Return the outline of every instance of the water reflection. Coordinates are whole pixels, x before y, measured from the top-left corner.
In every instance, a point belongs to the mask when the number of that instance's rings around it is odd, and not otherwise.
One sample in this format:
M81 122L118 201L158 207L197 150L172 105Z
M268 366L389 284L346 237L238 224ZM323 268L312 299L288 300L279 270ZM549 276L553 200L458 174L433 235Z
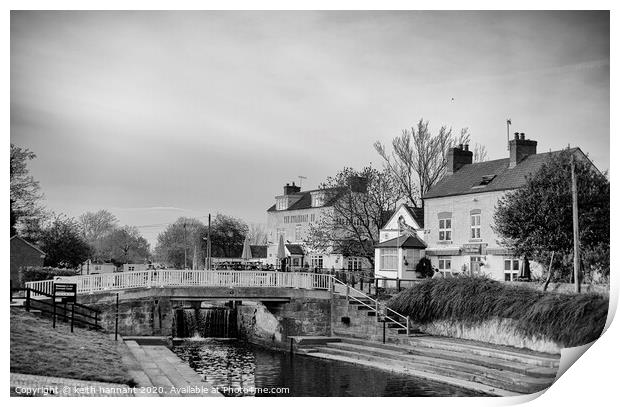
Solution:
M405 375L395 374L372 368L334 361L324 360L298 355L292 356L287 353L270 351L248 345L240 341L232 340L207 339L199 341L186 341L182 344L173 348L174 352L210 382L223 389L229 389L224 395L287 396L484 396L476 392ZM249 388L283 388L289 388L289 394L247 393ZM239 389L246 389L245 393Z

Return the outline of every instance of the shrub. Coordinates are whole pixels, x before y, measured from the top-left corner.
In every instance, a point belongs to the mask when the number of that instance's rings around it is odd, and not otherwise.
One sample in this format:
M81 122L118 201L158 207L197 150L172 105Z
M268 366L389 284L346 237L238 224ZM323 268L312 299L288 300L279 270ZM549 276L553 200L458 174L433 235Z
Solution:
M22 285L26 282L33 281L50 280L58 276L73 276L78 274L77 270L71 269L60 269L48 267L29 267L20 271L20 278L19 280Z
M514 320L517 330L530 337L541 336L566 347L579 346L596 340L601 334L607 318L608 298L594 294L568 294L546 293L526 287L506 285L500 282L480 277L457 277L459 278L430 279L400 293L388 302L388 306L420 323L426 323L443 320L477 323L496 318L504 318Z
M428 278L433 276L434 272L431 262L427 257L422 257L416 266L416 270L415 268L416 273L418 273L420 277L424 278Z

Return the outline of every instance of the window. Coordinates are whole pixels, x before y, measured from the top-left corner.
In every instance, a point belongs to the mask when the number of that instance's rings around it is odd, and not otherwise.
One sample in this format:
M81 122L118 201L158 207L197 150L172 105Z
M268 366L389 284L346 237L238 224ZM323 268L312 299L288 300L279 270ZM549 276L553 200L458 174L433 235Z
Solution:
M383 248L385 249L380 249L380 269L385 270L397 270L397 249L387 248Z
M128 271L135 271L135 266L128 266Z
M362 258L358 257L349 257L348 260L348 271L358 271L362 269Z
M438 262L438 267L439 271L445 276L451 275L452 272L451 267L451 257L447 256L440 256Z
M319 207L324 205L324 203L325 193L320 191L311 194L311 206L314 207Z
M284 241L285 239L286 241L286 229L282 228L278 228L276 232L277 236L276 235L277 239L276 239L279 243L280 236L282 236Z
M451 222L451 218L446 218L444 219L439 219L439 240L442 241L451 241L451 236L452 231Z
M284 198L278 198L276 202L276 210L283 210L287 209L287 201L286 197L282 197Z
M506 258L504 261L504 277L505 281L513 281L518 278L519 268L520 264L518 259Z
M94 269L96 270L94 271L98 271L101 270L101 266L100 265L96 265Z
M302 240L302 226L300 225L296 225L295 230L295 241L299 242L300 241Z
M311 255L311 259L310 257L311 263L311 267L313 268L317 268L322 269L323 267L323 256L321 255Z
M480 239L480 234L481 228L480 224L481 216L478 212L478 214L473 214L470 216L471 222L471 239Z
M315 221L315 214L311 214L311 218L310 221L313 222Z

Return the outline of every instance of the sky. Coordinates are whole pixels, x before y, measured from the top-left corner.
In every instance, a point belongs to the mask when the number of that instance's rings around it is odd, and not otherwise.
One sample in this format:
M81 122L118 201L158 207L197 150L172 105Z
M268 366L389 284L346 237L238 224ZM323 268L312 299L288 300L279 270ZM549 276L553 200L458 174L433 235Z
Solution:
M182 215L206 220L206 214L224 213L252 223L266 223L266 212L287 182L302 182L303 190L313 188L344 167L383 166L372 144L378 140L385 144L424 118L435 133L442 124L457 129L468 126L474 143L485 145L489 159L506 158L506 119L512 119L511 133L517 130L538 141L538 152L579 145L602 171L609 169L610 133L610 30L608 12L559 11L437 12L408 11L390 12L263 12L15 11L11 13L11 54L10 142L33 151L38 157L29 163L32 175L40 182L46 208L72 216L105 208L117 216L122 224L137 226L153 246L164 227Z

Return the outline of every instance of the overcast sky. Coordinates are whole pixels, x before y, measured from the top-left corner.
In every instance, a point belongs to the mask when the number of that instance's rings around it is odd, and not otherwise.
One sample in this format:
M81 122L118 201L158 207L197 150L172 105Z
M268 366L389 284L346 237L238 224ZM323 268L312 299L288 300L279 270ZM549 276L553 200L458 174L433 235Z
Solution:
M11 13L11 142L34 151L38 157L30 164L33 176L40 181L47 208L76 217L87 210L109 209L124 224L140 226L141 232L153 245L162 226L181 216L199 217L220 212L242 218L249 222L266 222L266 211L286 183L305 175L304 189L312 188L344 166L382 165L372 145L376 139L386 143L423 117L435 131L442 125L470 128L473 141L485 145L491 159L506 157L506 118L512 118L512 131L521 131L538 142L538 151L556 150L568 145L581 147L601 170L609 169L609 13L603 12L30 12Z

